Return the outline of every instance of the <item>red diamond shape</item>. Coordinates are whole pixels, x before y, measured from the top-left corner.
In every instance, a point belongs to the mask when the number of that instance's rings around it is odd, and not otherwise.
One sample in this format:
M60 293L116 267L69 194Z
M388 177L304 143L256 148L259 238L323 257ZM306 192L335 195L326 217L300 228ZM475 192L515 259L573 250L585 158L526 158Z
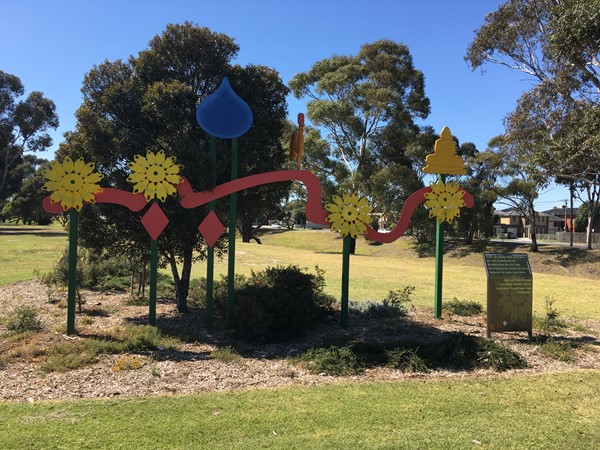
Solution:
M158 204L159 203L153 203L149 209L144 215L141 220L142 224L149 234L153 240L157 240L160 235L169 222L169 220L164 213Z
M198 229L201 234L209 246L212 248L219 238L224 232L225 228L218 218L214 211L211 211L202 222L199 226Z

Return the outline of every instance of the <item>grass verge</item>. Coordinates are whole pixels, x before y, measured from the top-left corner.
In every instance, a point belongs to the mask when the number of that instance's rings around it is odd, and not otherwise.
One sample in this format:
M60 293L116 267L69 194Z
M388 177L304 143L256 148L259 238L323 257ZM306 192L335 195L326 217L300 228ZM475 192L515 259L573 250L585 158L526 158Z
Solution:
M348 384L208 394L195 396L148 398L127 400L47 402L34 404L0 404L0 442L4 448L108 448L113 449L144 448L276 448L295 449L318 448L398 448L449 449L472 448L479 445L494 448L559 449L569 448L595 449L600 441L600 400L600 371L586 371L573 373L496 378L436 381L412 380L389 383Z

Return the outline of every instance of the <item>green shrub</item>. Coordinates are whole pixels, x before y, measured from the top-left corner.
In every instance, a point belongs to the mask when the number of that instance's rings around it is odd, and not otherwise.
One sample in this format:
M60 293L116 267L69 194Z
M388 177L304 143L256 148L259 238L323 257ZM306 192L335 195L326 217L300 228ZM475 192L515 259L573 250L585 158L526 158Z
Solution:
M126 278L125 290L129 288L129 279L131 272L131 264L125 256L105 253L97 253L80 248L77 257L77 279L79 287L101 290L102 287L111 285L116 286L121 285L122 281L112 281L113 278ZM68 264L69 256L67 247L56 263L51 273L45 280L57 284L66 285L68 281Z
M75 341L62 342L40 351L40 355L45 355L47 358L41 369L46 372L63 372L81 367L95 362L98 355L143 352L153 351L159 349L176 350L177 346L175 340L164 337L157 328L150 326L139 326L129 325L124 327L116 328L107 335L102 337Z
M314 323L315 319L325 311L331 303L331 298L322 292L324 285L323 271L318 271L314 274L304 272L299 267L291 265L286 267L282 266L268 268L260 272L254 272L236 291L236 301L233 311L234 327L239 336L247 340L280 341L297 336Z
M196 308L202 308L206 306L206 278L201 278L199 279L191 279L190 282L188 294L188 306Z
M482 314L483 310L483 306L479 303L474 301L460 300L456 298L450 301L444 302L443 308L457 315L464 316L474 316Z
M323 374L331 376L342 376L355 375L360 373L364 370L357 356L350 347L339 347L333 346L326 349L322 348L311 349L303 354L301 359L307 362L309 371L314 374Z
M96 285L97 289L103 292L115 291L118 292L126 292L130 289L131 277L129 276L120 276L106 275L99 278Z
M533 323L534 327L546 334L560 332L567 326L566 322L559 318L559 312L553 306L555 302L554 298L547 296L545 298L545 316L542 318L534 318Z
M30 331L39 331L43 329L43 322L39 319L37 310L33 307L29 306L19 306L13 311L3 320L4 324L9 331L19 333Z
M124 303L127 306L145 306L149 305L149 299L150 298L142 296L134 295L127 298Z
M401 290L389 291L386 297L380 302L371 301L357 302L350 302L349 307L349 312L372 318L392 318L405 317L407 313L407 305L412 302L412 295L415 289L415 286L406 286Z
M412 298L411 297L415 289L415 286L405 286L403 290L399 290L389 291L387 295L383 300L381 304L371 304L366 312L372 317L402 317L406 316L406 305L412 302Z
M572 344L567 341L551 339L553 338L550 338L545 340L540 346L541 353L551 358L565 362L573 361L574 348Z
M239 361L242 357L230 346L225 346L227 347L222 347L215 350L210 353L209 357L212 359L226 362Z
M47 351L47 360L42 364L41 369L44 372L58 372L62 373L94 363L97 359L95 354L87 350L84 345L78 345L74 342L57 344Z
M518 369L527 367L526 361L517 353L506 347L491 341L483 340L479 342L478 350L477 367L491 369L500 372L512 369Z
M429 366L443 366L463 370L472 370L476 368L490 369L501 371L526 367L526 362L515 352L510 349L500 345L493 341L477 338L460 333L453 333L440 341L423 347L424 358L430 362Z
M395 348L386 352L387 361L386 366L395 369L410 373L425 373L429 372L429 368L423 359L418 354L418 348L416 349Z

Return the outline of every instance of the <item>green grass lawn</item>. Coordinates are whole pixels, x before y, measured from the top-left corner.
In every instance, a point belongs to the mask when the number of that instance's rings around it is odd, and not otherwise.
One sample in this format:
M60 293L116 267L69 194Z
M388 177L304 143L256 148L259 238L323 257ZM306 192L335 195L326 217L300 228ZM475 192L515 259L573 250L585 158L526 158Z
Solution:
M57 224L50 226L33 226L0 224L0 286L12 283L36 278L38 273L42 274L50 271L58 258L66 248L67 242L67 234L61 226Z
M418 258L410 248L409 241L405 240L379 246L368 245L363 239L358 241L357 254L351 257L350 268L350 299L355 301L368 300L382 300L390 290L400 289L408 285L415 286L413 297L415 306L433 308L435 259L431 257ZM305 230L296 230L262 237L263 244L236 242L236 273L248 274L253 270L260 270L268 266L294 264L311 269L316 265L325 270L326 286L325 291L339 298L341 290L341 257L342 241L337 234L327 231ZM533 305L535 314L545 314L545 297L555 298L554 307L563 315L578 318L600 318L600 312L596 300L600 291L600 280L583 279L570 276L562 276L534 273ZM464 264L463 259L446 256L444 262L443 298L476 301L485 306L487 301L487 280L482 256L478 255L481 263L477 266ZM227 274L227 259L216 262L215 272L218 276ZM193 269L193 278L205 276L206 265L198 262Z
M350 274L350 299L355 301L368 300L382 300L390 290L400 289L408 285L415 286L414 304L420 307L433 308L435 261L433 257L418 258L411 249L409 240L401 240L385 245L369 245L363 240L358 241L357 254L351 257ZM324 230L295 230L262 236L263 244L237 242L236 247L236 272L247 275L253 270L260 270L269 266L294 264L311 269L316 265L325 270L326 292L339 298L341 290L341 257L342 241L337 234ZM68 236L59 226L41 227L14 226L1 224L0 231L0 285L36 278L36 273L48 272L65 248ZM533 305L535 314L542 315L545 311L545 298L550 297L555 299L554 307L564 316L579 318L600 318L600 309L597 305L600 280L584 279L566 275L562 276L534 273ZM465 264L464 259L445 256L444 261L444 274L443 297L445 301L454 299L476 301L485 305L487 296L487 281L482 257L479 264ZM200 278L206 275L206 265L198 262L193 269L192 278ZM227 259L216 262L215 272L217 277L227 273ZM33 228L42 229L42 233L33 233Z
M318 448L465 448L594 449L600 447L600 371L579 371L566 373L437 380L419 379L380 383L342 384L207 394L181 397L45 402L26 404L0 403L0 448L108 448L112 449L147 448L276 448L295 449ZM389 290L411 285L416 287L414 304L431 308L433 298L434 258L414 256L408 241L372 247L362 240L351 260L351 299L382 299ZM326 270L327 291L339 297L341 273L341 239L327 231L297 230L263 237L263 245L238 243L236 253L237 272L246 274L268 266L294 264L310 268L317 265ZM59 227L43 228L44 233L32 233L33 228L0 225L0 285L37 277L35 273L48 271L66 246L67 236ZM543 312L545 296L550 296L556 300L553 306L564 316L600 318L596 300L600 281L534 273L534 309L539 314ZM448 257L444 261L444 298L486 302L486 279L482 260ZM205 266L198 263L194 268L193 277L204 276ZM226 260L217 263L217 273L226 273Z
M598 399L600 376L598 371L561 374L435 381L415 380L380 383L345 384L171 397L116 400L45 402L34 404L0 404L0 443L3 448L49 449L54 448L126 449L141 448L249 449L264 448L298 449L327 448L345 449L396 448L457 449L479 447L497 449L596 449L600 444L600 403Z

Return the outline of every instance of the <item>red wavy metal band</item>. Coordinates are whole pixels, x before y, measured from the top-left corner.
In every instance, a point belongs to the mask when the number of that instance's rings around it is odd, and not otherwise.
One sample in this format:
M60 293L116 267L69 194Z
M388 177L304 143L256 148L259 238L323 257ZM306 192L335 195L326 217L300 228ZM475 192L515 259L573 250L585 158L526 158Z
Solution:
M180 196L180 204L185 208L194 208L239 191L260 185L277 182L294 180L302 182L307 190L306 218L313 223L329 226L329 222L324 219L330 214L321 207L321 186L317 178L313 173L303 170L284 170L253 175L235 180L216 186L213 191L194 192L188 180L183 177L183 182L176 186ZM366 237L371 240L383 243L390 243L402 236L407 229L415 209L425 201L424 194L432 191L430 187L425 187L410 195L406 201L402 210L396 227L390 233L379 233L367 225ZM470 208L474 205L474 200L470 193L461 188L464 193L465 206Z
M322 208L321 201L321 186L319 180L313 173L303 170L283 170L252 175L234 180L218 185L212 191L194 192L188 180L184 177L182 182L176 186L180 196L180 204L185 208L194 208L242 190L261 185L284 181L291 181L295 180L303 183L307 190L306 216L308 220L317 224L330 226L325 219L329 213Z
M102 188L101 192L95 194L96 203L108 203L121 205L127 207L130 211L137 212L144 208L147 204L146 200L143 193L133 194L135 193L113 188ZM61 213L64 211L60 203L52 203L49 195L42 200L42 206L45 211L49 213ZM91 204L88 202L84 202L84 204Z
M407 229L411 218L416 208L425 201L424 195L432 190L430 187L425 187L410 195L403 206L398 223L393 230L388 233L381 233L376 231L369 226L367 228L366 238L378 242L385 243L389 243L394 241L401 237ZM471 208L474 204L474 199L471 194L462 188L458 188L465 193L464 194L463 199L466 207Z

